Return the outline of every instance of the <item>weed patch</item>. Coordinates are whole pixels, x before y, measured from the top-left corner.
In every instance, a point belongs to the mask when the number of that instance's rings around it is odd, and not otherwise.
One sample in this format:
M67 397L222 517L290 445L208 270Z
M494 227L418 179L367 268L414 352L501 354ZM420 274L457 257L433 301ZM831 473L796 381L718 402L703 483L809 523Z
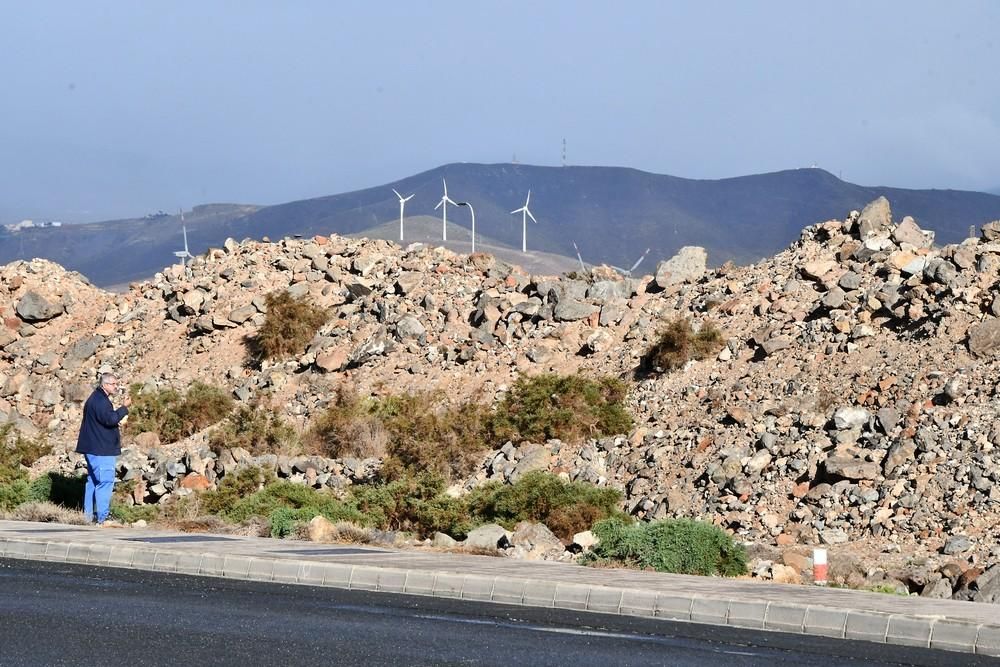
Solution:
M521 377L505 396L490 419L489 427L495 442L528 440L539 443L554 437L573 444L588 438L626 433L631 429L632 420L624 405L628 387L621 381L610 377L589 379L579 375L562 376L553 374L544 374L532 377Z
M708 523L686 519L671 519L649 523L628 524L615 517L597 523L592 530L600 541L593 550L584 556L583 562L593 564L615 565L673 573L707 575L738 576L747 572L747 555L744 547L734 542L731 536L718 527Z

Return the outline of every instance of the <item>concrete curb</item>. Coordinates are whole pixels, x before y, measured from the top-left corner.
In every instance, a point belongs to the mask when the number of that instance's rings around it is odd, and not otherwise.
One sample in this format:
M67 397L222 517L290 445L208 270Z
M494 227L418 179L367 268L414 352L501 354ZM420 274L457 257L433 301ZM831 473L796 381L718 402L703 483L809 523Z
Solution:
M859 640L945 650L1000 657L1000 624L969 623L943 617L888 613L760 600L733 599L703 595L675 594L600 585L546 581L537 579L396 568L391 567L224 554L208 551L193 552L139 546L0 536L0 556L8 558L60 562L179 574L208 576L239 580L333 587L351 590L376 591L595 612Z

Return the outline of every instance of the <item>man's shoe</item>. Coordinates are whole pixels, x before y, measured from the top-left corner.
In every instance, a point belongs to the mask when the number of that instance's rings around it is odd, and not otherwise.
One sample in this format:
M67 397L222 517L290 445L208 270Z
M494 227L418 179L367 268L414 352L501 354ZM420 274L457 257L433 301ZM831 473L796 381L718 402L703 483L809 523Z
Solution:
M97 523L98 527L107 528L124 528L125 526L120 522L116 520L112 519L106 519L105 521Z

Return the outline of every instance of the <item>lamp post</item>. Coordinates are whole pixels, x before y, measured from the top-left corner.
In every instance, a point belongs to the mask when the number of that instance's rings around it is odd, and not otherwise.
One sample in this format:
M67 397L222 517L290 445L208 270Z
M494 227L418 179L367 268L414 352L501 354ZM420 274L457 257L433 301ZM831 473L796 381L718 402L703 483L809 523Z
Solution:
M463 201L461 202L457 202L457 206L468 207L470 210L471 215L472 231L472 254L476 253L475 252L475 215L473 206L468 202Z

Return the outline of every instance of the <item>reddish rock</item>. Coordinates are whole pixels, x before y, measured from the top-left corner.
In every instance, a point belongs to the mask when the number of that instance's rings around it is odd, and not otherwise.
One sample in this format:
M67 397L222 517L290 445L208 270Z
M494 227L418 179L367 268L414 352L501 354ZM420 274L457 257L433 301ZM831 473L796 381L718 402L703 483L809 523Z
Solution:
M212 487L212 483L203 475L196 473L190 473L182 478L179 483L179 488L189 489L195 491L201 491L210 489Z

